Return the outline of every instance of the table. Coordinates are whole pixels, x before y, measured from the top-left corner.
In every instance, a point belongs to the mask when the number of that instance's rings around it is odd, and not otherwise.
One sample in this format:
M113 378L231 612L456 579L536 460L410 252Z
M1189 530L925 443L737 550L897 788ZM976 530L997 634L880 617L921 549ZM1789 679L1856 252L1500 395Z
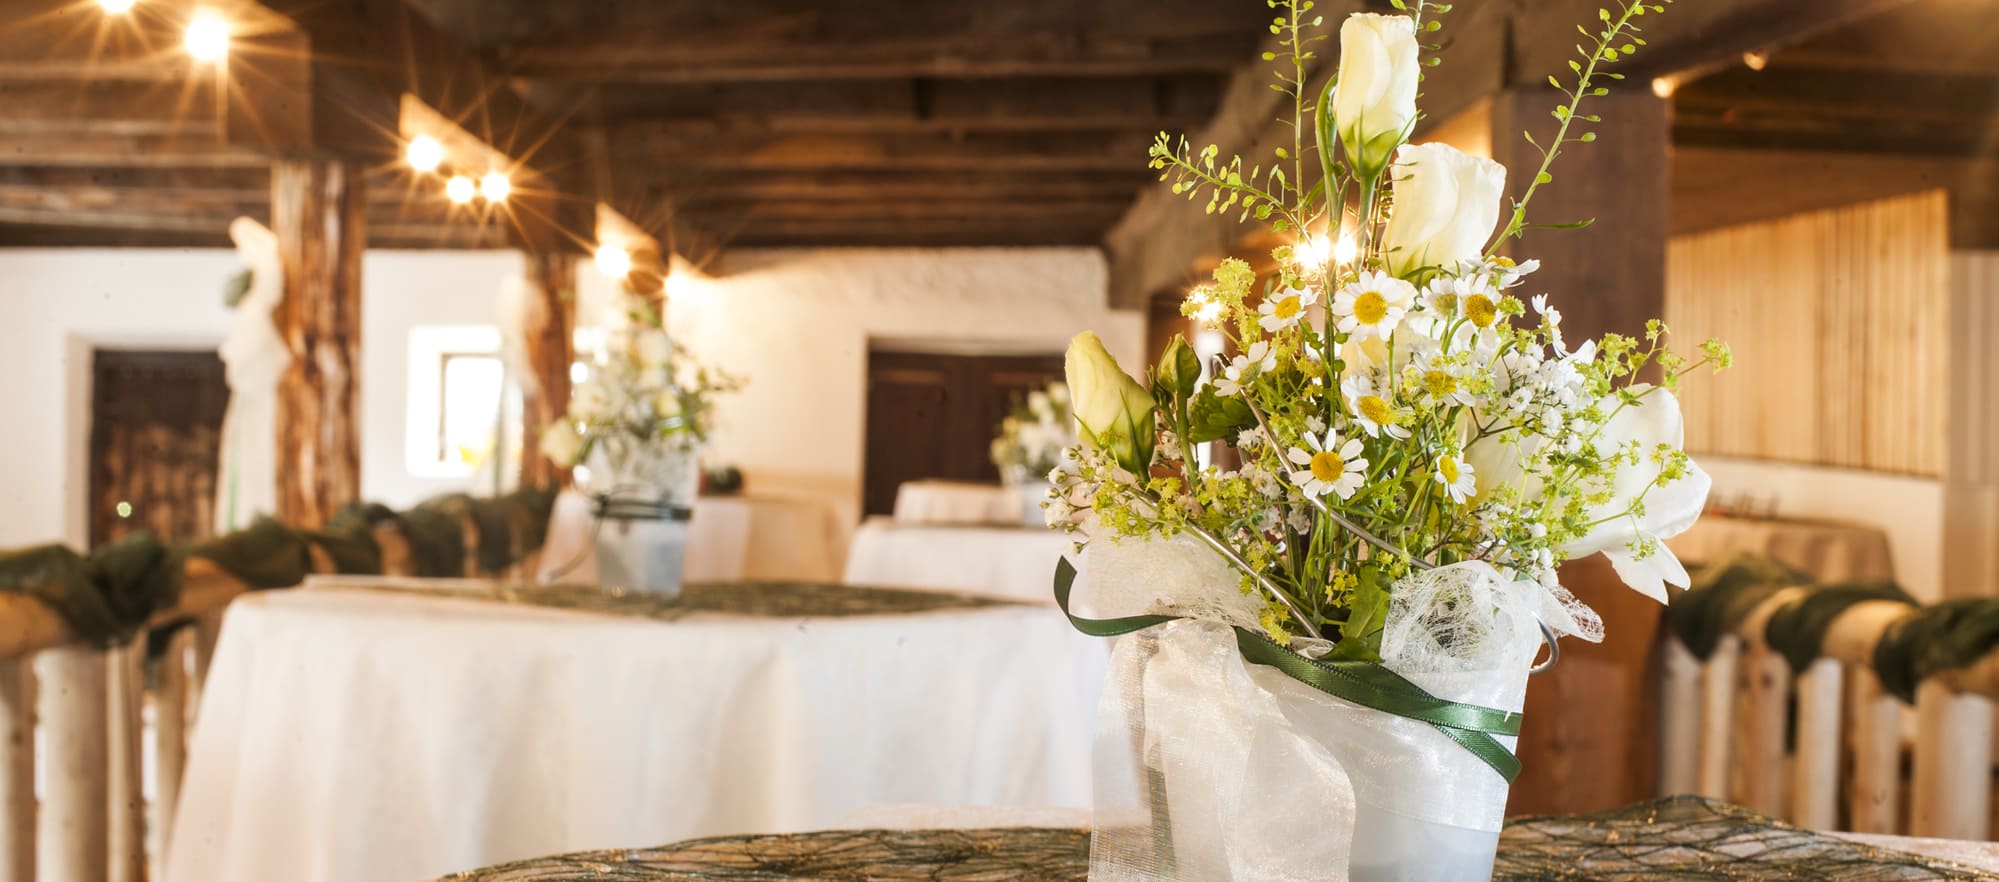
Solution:
M1892 579L1895 575L1886 532L1871 526L1826 521L1732 517L1709 515L1700 519L1690 530L1666 542L1676 555L1688 563L1712 561L1736 552L1747 551L1761 554L1798 569L1823 584L1856 579Z
M893 512L895 521L910 524L988 525L1023 526L1025 513L1019 494L1004 485L925 480L906 482L898 487Z
M1074 540L1066 534L1044 528L914 525L879 517L868 520L855 533L848 549L844 583L916 588L928 586L989 594L1052 604L1052 580L1056 566Z
M1832 879L1850 882L1999 879L1999 875L1907 849L1932 847L1932 840L1887 839L1898 851L1842 837L1799 830L1739 808L1688 796L1584 816L1515 819L1502 835L1494 882L1685 882L1720 880L1763 882ZM1018 828L967 830L847 830L798 835L711 839L670 846L540 859L453 876L440 882L759 882L866 879L876 882L1002 882L1084 882L1088 868L1089 833L1075 829ZM1984 850L1951 848L1947 859L1985 860L1984 870L1999 870L1999 855L1989 843Z
M531 855L723 834L823 828L863 806L885 803L1087 807L1095 705L1107 658L1106 643L1076 634L1055 609L934 592L882 592L841 587L756 584L689 586L689 603L676 608L642 596L610 599L580 589L483 599L378 589L394 585L337 579L302 589L247 596L231 606L202 700L166 861L167 882L366 882L420 879ZM454 592L500 594L489 584L448 582Z
M685 576L688 581L776 580L832 580L840 573L840 526L832 509L817 501L784 497L746 495L699 497L693 508ZM566 491L557 500L541 559L540 578L550 582L595 582L596 565L591 537L594 524L587 497Z

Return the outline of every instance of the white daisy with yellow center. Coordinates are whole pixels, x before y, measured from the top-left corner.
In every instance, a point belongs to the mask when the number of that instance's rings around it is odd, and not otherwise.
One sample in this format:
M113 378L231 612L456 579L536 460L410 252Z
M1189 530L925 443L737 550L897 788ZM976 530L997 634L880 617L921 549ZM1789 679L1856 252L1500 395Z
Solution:
M1265 298L1258 310L1262 317L1258 323L1264 331L1274 334L1295 326L1305 318L1307 309L1317 303L1318 291L1308 288L1288 288Z
M1341 384L1341 391L1354 420L1369 437L1378 438L1385 434L1397 440L1410 438L1410 431L1400 425L1401 415L1386 396L1379 394L1372 379L1368 376L1356 374L1347 377Z
M1268 341L1259 340L1252 344L1248 350L1231 361L1224 371L1223 377L1215 382L1216 394L1227 396L1240 394L1247 382L1262 374L1275 370L1278 362L1276 351L1272 349Z
M1435 480L1442 485L1453 502L1459 504L1463 504L1476 493L1476 481L1473 466L1461 457L1445 453L1435 461L1433 475Z
M1368 462L1363 456L1364 448L1359 438L1341 440L1336 431L1327 431L1322 438L1310 433L1304 435L1305 447L1291 447L1287 454L1288 461L1299 467L1290 473L1290 479L1306 496L1315 498L1331 494L1343 501L1351 498L1362 485Z
M1402 373L1403 387L1413 390L1422 402L1447 406L1456 405L1470 406L1476 402L1466 378L1467 368L1453 358L1432 353L1419 352Z
M1336 329L1357 339L1368 337L1388 338L1414 303L1416 291L1412 284L1375 270L1361 274L1357 280L1341 289L1335 296L1331 306L1332 315L1337 319Z

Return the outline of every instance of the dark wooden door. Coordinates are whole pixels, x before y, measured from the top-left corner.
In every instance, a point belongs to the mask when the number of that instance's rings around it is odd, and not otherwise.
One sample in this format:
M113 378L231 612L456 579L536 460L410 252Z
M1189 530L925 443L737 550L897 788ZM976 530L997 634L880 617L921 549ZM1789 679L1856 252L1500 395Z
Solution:
M90 540L96 546L142 528L167 541L192 541L211 535L219 465L220 435L228 394L223 363L213 352L97 350L93 359L89 494Z
M1063 358L1060 354L992 356L873 350L869 355L864 472L864 514L890 514L899 485L914 480L998 481L999 476L987 453L1000 422L1017 400L1063 375Z

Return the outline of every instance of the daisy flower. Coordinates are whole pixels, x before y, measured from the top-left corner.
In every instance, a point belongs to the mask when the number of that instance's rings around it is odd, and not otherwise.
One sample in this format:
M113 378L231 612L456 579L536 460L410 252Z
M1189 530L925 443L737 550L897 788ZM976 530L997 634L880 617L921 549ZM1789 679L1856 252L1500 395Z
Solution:
M1418 353L1413 363L1404 370L1405 384L1420 391L1425 401L1448 405L1454 404L1468 406L1474 404L1475 400L1462 376L1464 369L1448 359L1427 353Z
M1361 274L1359 279L1338 291L1331 305L1331 313L1338 319L1336 329L1357 338L1389 336L1414 302L1416 292L1413 285L1382 272L1373 271Z
M1240 394L1246 381L1258 375L1276 370L1278 357L1267 341L1256 341L1246 353L1233 359L1225 370L1222 378L1215 383L1217 394L1227 396Z
M1567 351L1560 327L1563 317L1560 311L1549 305L1547 293L1532 297L1531 303L1534 310L1542 319L1542 324L1548 331L1551 345L1558 355L1566 355Z
M1262 317L1258 323L1264 331L1274 334L1295 326L1303 319L1307 308L1317 303L1319 293L1309 288L1288 288L1265 299L1258 310Z
M1323 439L1308 432L1304 437L1306 447L1292 447L1286 456L1293 464L1302 467L1290 473L1290 479L1307 497L1320 497L1331 493L1343 501L1351 498L1363 483L1363 472L1368 466L1367 460L1362 458L1363 444L1359 439L1340 439L1336 432L1328 431Z
M1453 502L1462 504L1476 492L1476 483L1473 466L1460 457L1446 454L1441 456L1435 461L1434 478L1438 483L1443 485Z
M1400 440L1410 438L1410 431L1398 425L1400 418L1392 404L1378 394L1371 378L1364 375L1352 375L1341 382L1341 391L1355 420L1370 437L1379 438L1385 432L1389 437Z

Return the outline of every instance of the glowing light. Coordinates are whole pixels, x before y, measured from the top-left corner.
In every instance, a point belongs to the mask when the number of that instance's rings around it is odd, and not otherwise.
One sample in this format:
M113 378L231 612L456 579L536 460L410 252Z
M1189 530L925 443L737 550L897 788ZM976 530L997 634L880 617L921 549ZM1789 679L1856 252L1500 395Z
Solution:
M444 149L441 143L428 135L420 135L410 141L406 149L406 160L413 169L420 172L434 172L441 164L444 157Z
M135 0L98 0L99 6L107 13L115 15L121 15L130 11L135 4Z
M598 246L594 255L594 261L599 271L608 277L615 279L623 279L631 272L633 264L631 255L624 247L607 244Z
M1677 84L1670 78L1662 77L1653 79L1652 90L1657 97L1664 98L1670 98L1675 94Z
M1301 268L1318 268L1324 266L1332 253L1332 245L1325 235L1317 235L1295 245L1293 249L1294 260Z
M1338 264L1343 265L1351 264L1358 258L1358 246L1351 233L1343 233L1331 250L1332 259Z
M116 504L115 509L117 516L121 519L129 519L133 513L133 505L128 501L121 501Z
M1743 54L1743 61L1746 66L1753 71L1761 71L1766 68L1769 60L1769 55L1762 53L1751 52Z
M206 63L218 62L227 56L230 48L230 27L224 20L210 13L200 13L189 23L184 33L184 48L195 60Z
M479 187L480 192L489 202L504 202L511 193L511 183L506 173L495 171L487 174L482 178Z
M589 372L589 367L585 362L579 361L573 361L569 368L569 375L570 381L574 384L581 384L588 378Z
M451 177L446 183L445 192L451 202L462 205L471 202L477 191L477 186L471 178L461 175Z

